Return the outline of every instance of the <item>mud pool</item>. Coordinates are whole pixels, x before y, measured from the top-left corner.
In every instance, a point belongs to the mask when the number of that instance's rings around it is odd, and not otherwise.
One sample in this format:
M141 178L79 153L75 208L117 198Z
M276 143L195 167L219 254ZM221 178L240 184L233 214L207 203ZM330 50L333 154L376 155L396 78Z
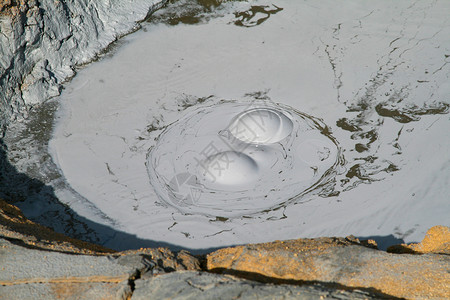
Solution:
M78 72L59 97L41 106L28 122L11 125L5 137L9 159L17 170L45 183L45 188L28 187L16 204L31 218L65 233L118 249L155 245L201 249L237 244L305 237L356 235L362 237L410 242L421 240L427 229L435 225L450 225L450 39L450 3L446 1L379 1L368 4L354 1L230 1L222 3L199 1L176 1L157 12L136 32L118 41L107 55ZM228 161L226 168L217 169L213 163L225 157ZM234 133L232 145L223 143ZM265 121L257 121L262 110Z

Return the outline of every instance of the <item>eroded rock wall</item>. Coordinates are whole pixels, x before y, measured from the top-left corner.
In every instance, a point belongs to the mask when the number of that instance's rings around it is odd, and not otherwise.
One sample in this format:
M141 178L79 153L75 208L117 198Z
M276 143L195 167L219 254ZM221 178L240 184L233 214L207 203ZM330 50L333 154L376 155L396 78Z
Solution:
M130 0L126 1L116 0L91 1L87 0L57 0L23 1L2 0L0 4L0 128L4 128L11 120L26 117L31 107L59 94L61 90L61 84L76 73L73 67L89 62L118 37L131 31L137 26L137 22L146 18L146 16L164 4L167 0Z

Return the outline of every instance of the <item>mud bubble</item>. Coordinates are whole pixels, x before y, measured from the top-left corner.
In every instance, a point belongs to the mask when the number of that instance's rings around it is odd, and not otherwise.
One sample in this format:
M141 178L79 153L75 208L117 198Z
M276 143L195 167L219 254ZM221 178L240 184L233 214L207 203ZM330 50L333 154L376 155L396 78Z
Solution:
M250 103L231 101L222 101L217 104L192 107L177 121L168 126L160 135L155 146L150 149L147 158L147 168L151 183L159 197L165 202L184 213L229 217L241 216L269 210L299 198L306 193L323 186L324 182L330 180L330 174L338 166L340 151L337 141L325 130L326 126L316 119L285 105L264 101L254 101Z

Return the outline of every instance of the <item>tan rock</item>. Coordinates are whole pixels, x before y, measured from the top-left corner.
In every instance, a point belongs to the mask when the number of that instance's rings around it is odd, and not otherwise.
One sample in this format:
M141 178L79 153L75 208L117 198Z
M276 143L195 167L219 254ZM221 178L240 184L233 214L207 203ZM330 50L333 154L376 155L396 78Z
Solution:
M397 245L389 247L386 251L393 253L416 253L418 254L429 253L450 254L450 227L444 226L434 226L428 230L426 235L421 243L405 244Z
M450 298L450 257L446 255L427 254L422 256L404 254L400 255L392 254L366 247L360 244L357 239L330 238L320 238L316 239L302 239L241 246L222 249L207 255L207 270L215 272L232 274L249 279L283 283L327 282L350 288L366 288L397 297L419 299L437 299Z
M141 248L137 250L129 250L116 253L115 255L122 256L126 256L135 255L144 256L148 257L157 262L157 267L164 272L181 271L189 270L190 271L201 271L200 261L197 257L184 250L177 252L173 252L167 248L163 248Z
M24 12L29 8L28 1L22 0L17 1L5 0L1 0L0 3L0 15L5 15L13 18L17 16L20 12Z

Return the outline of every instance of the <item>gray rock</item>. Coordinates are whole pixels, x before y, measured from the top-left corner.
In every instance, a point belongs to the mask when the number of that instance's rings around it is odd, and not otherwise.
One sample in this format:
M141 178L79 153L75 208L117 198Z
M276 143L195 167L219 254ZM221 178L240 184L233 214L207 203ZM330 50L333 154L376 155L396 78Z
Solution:
M0 239L0 264L2 271L0 274L0 283L4 285L22 283L57 281L63 278L92 278L98 280L120 281L127 280L135 273L137 268L142 268L144 264L140 264L140 261L136 260L129 263L119 263L118 259L108 256L71 255L57 252L34 250L17 246L6 240Z
M162 274L168 271L185 270L191 267L196 268L198 263L195 258L185 253L175 254L165 249L143 249L143 253L136 252L120 253L108 256L104 255L97 256L70 254L53 251L24 248L4 239L0 239L0 299L125 299L131 295L134 280L145 274Z
M32 249L19 246L7 240L0 239L0 299L130 299L168 299L228 299L232 298L297 299L337 298L342 299L366 299L377 298L373 293L356 289L343 289L342 287L323 283L308 283L301 285L263 283L239 278L233 276L199 272L199 261L187 252L173 253L165 249L142 249L141 252L129 251L106 256L68 254L55 251Z
M135 288L131 300L152 299L194 299L198 300L205 299L379 299L378 296L365 291L357 290L344 290L318 283L300 286L284 284L277 285L271 284L266 284L237 278L227 275L223 275L200 272L185 271L171 273L135 281Z
M137 22L143 19L150 13L162 6L168 0L148 0L66 1L40 0L42 1L24 1L18 4L0 3L0 129L6 125L12 119L19 119L27 116L28 112L31 107L59 94L61 89L61 84L75 73L74 67L88 62L95 58L97 54L120 36L129 32L136 28Z
M128 283L139 271L139 269L145 267L145 263L136 259L125 262L109 256L95 256L66 254L57 252L27 249L13 244L0 238L0 299L93 299L98 298L121 299L131 293L131 288Z
M127 282L116 283L98 282L64 282L56 283L33 283L8 286L0 286L0 299L16 299L20 300L27 299L37 299L54 300L58 299L71 300L113 299L126 299L133 293Z

